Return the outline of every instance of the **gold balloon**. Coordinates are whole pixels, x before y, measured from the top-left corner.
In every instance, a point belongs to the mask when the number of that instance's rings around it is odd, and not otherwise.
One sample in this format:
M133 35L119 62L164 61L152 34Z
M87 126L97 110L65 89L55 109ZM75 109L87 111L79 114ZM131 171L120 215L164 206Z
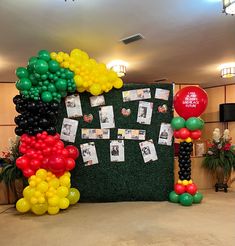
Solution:
M24 213L29 211L30 209L30 203L24 198L22 198L18 200L16 204L16 207L17 211L21 212L19 213Z

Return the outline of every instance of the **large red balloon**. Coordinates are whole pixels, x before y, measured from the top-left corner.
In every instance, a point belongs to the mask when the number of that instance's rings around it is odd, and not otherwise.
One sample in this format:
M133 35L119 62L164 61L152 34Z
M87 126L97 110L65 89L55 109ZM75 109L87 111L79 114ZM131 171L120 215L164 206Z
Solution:
M197 117L201 115L205 110L207 106L208 100L207 92L199 87L193 86L188 86L178 91L174 97L174 107L176 111L179 115L185 119L187 119L191 117Z
M175 192L179 195L184 193L185 191L186 190L184 185L180 184L176 183L178 184L175 184L174 189Z

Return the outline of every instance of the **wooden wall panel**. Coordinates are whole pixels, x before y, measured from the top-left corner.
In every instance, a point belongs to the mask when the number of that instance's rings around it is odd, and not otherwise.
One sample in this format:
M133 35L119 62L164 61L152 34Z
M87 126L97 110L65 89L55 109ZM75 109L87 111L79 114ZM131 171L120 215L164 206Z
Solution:
M229 85L227 86L226 87L226 103L235 103L235 85Z
M205 124L203 129L202 132L202 139L206 140L207 139L211 139L212 137L213 130L216 128L219 128L222 134L223 129L224 131L223 127L223 124L219 122L217 123L207 123Z
M14 124L14 118L16 115L15 107L12 100L14 96L18 94L18 90L15 88L15 84L13 83L0 83L0 125L5 125Z
M235 144L235 122L229 122L228 125L228 129L230 130L230 134L232 138L232 143Z
M15 139L15 137L16 137L14 132L15 126L0 126L0 151L2 151L7 150L7 149L9 145L9 139L11 138Z
M208 95L208 104L207 108L202 116L203 120L206 122L210 122L219 121L219 104L221 104L225 102L225 87L223 86L219 87L217 87L206 89L206 91Z

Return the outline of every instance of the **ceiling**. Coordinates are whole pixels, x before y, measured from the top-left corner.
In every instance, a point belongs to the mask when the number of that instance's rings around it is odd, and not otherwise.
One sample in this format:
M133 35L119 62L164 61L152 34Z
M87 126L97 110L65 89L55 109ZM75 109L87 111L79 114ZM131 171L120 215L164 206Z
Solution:
M93 58L101 62L107 63L114 59L121 59L129 63L127 75L124 79L125 82L152 82L157 79L164 78L177 83L199 83L205 86L234 83L235 79L220 79L218 65L222 63L235 61L235 16L227 16L221 13L222 5L221 0L148 0L144 1L130 0L73 0L39 0L22 0L18 1L0 0L0 31L1 35L0 48L0 82L9 82L17 80L14 73L15 68L19 66L25 66L29 57L36 55L38 50L45 49L52 51L69 51L74 48L79 48L85 51ZM137 33L140 33L146 38L126 46L118 40Z

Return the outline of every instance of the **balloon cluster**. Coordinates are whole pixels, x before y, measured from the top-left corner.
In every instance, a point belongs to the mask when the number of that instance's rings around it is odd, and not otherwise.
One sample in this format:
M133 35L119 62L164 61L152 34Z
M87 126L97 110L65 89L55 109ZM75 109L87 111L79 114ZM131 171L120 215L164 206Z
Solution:
M31 136L24 134L21 136L19 148L20 153L23 155L16 159L16 166L21 169L25 177L30 177L35 174L38 169L43 168L50 171L58 177L62 175L67 171L72 170L75 166L75 159L77 159L79 155L78 149L71 145L64 147L64 143L60 139L59 133L54 136L50 135L46 132L42 132L44 133L39 133L35 136Z
M90 59L87 53L78 49L73 49L70 54L62 52L52 52L50 55L51 59L59 63L61 67L65 69L69 69L70 71L74 72L75 76L74 75L74 80L76 84L78 92L82 92L87 91L96 96L97 95L110 91L113 87L118 89L123 86L123 82L117 75L114 71L107 69L105 64L101 63L97 63L94 59Z
M169 195L169 200L174 203L179 203L184 206L190 206L194 203L199 203L202 201L203 197L203 195L199 192L197 190L197 186L191 181L193 180L187 181L183 181L179 180L177 184L175 184L174 189Z
M200 138L202 133L201 134L201 129L202 129L204 125L204 121L201 119L196 117L192 117L188 118L185 122L184 118L180 117L174 117L171 122L171 125L174 130L174 137L180 139L187 140L185 141L190 141L190 139L196 140Z
M205 91L199 87L193 86L189 86L182 89L175 95L174 100L174 107L176 111L180 117L174 117L171 122L171 125L174 131L174 137L181 139L180 144L178 162L179 160L179 173L178 171L179 178L178 182L175 186L173 191L169 194L169 199L171 202L178 203L178 202L184 206L189 206L193 203L200 203L203 197L201 193L197 192L197 188L195 184L192 183L191 174L191 153L193 149L193 145L192 140L198 140L201 136L201 129L203 128L204 124L203 120L197 117L201 115L206 108L208 100L207 95Z
M193 145L192 142L186 143L188 142L182 142L180 143L179 154L179 160L178 158L179 164L179 169L180 169L178 173L179 175L179 179L182 180L191 180L191 161L190 156L193 149Z
M80 194L78 190L74 188L70 188L71 184L70 179L70 172L65 172L62 176L58 178L51 172L44 169L40 169L36 171L36 175L32 175L29 179L29 186L26 187L23 192L23 198L19 199L16 204L16 208L20 213L25 213L31 210L34 214L38 215L42 215L48 212L48 214L53 215L57 214L61 209L63 210L68 208L70 204L71 205L77 203L80 197Z
M22 96L27 99L39 100L41 98L43 102L50 102L54 100L60 102L61 98L66 96L68 92L75 92L76 88L74 81L74 72L73 72L66 68L62 68L58 62L50 58L50 53L46 50L42 50L38 52L38 57L32 57L29 59L27 68L22 67L16 68L16 74L19 80L17 81L16 86Z
M46 103L40 100L36 102L32 99L25 99L20 95L18 95L13 98L13 101L16 106L16 111L21 115L15 116L15 122L17 126L15 130L16 135L20 136L25 133L31 135L35 135L44 131L51 135L55 135L56 131L55 124L56 126L59 107L59 104L55 101L50 103Z

